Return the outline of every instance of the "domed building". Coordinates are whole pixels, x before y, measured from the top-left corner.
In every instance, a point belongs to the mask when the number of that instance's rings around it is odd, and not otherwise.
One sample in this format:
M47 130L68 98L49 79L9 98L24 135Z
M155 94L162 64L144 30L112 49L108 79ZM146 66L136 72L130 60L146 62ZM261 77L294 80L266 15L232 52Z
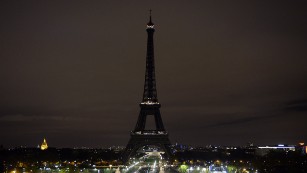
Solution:
M48 147L48 145L45 138L44 138L43 142L40 147L42 151L43 150L46 150Z

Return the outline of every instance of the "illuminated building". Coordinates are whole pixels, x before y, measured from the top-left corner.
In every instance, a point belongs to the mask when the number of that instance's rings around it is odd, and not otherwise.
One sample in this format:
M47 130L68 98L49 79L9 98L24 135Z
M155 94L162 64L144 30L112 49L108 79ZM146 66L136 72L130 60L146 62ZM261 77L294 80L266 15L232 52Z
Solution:
M258 147L257 151L256 149L256 154L258 155L262 155L260 156L266 155L269 151L274 150L278 150L287 152L290 151L294 151L296 150L295 146L291 146L293 145L289 146L289 145L280 144L278 145L272 146L268 146Z
M304 142L300 142L297 147L297 151L298 149L302 154L306 155L307 153L307 144L306 146Z
M48 147L45 137L43 141L43 142L40 147L42 151L43 150L46 150Z

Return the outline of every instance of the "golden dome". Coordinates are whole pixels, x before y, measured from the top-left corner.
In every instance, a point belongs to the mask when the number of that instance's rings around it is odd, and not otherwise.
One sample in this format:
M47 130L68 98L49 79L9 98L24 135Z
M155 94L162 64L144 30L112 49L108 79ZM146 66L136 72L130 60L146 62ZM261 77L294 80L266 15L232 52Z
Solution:
M40 145L41 150L46 150L48 147L45 137L41 146Z

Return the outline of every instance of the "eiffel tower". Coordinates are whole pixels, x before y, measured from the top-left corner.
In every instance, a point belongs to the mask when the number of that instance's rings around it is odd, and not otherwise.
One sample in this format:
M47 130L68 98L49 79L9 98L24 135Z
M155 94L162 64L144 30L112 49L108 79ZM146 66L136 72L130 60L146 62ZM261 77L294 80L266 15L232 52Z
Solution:
M170 146L171 144L168 137L168 133L165 129L161 118L160 109L161 105L158 101L157 95L155 74L154 57L154 52L153 35L155 31L151 16L151 10L150 12L150 16L146 31L148 35L147 44L146 69L144 89L142 102L140 104L140 111L137 123L134 130L130 134L131 136L122 157L123 161L125 162L131 157L135 155L138 149L142 148L144 146L152 145L158 147L164 151L167 158L171 158L171 151ZM149 130L145 130L147 116L154 116L155 124L155 129Z

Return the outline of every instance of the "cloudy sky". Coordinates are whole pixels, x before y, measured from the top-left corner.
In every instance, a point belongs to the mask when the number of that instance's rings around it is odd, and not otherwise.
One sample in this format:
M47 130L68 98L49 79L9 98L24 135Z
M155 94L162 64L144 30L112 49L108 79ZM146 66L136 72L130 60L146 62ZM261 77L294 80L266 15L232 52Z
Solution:
M0 142L5 147L25 145L37 146L45 136L50 146L59 147L100 147L112 145L127 145L130 131L134 129L139 112L139 104L142 98L144 78L147 33L145 32L149 9L153 9L153 21L155 25L155 52L157 85L159 101L162 105L161 112L165 127L170 132L170 141L201 146L209 144L222 145L243 145L250 141L258 145L284 143L295 144L301 141L307 142L307 20L307 4L305 0L271 1L166 1L160 0L146 1L76 1L30 1L0 1Z

